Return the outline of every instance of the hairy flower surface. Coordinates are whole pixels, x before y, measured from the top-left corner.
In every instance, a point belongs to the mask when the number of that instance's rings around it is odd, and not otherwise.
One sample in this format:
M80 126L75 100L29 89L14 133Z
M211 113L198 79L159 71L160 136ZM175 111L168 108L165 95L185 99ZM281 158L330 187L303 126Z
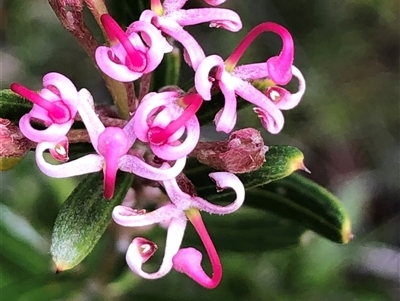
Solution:
M218 85L225 99L224 107L218 112L215 118L216 130L228 133L232 130L236 123L237 114L236 111L237 106L236 95L256 105L255 111L258 115L263 125L270 133L275 134L279 133L282 129L284 124L284 119L281 109L288 109L297 105L305 91L305 82L303 77L299 70L292 65L293 61L293 41L290 34L286 29L279 25L274 23L266 22L254 28L243 40L228 59L224 62L220 56L216 55L209 56L202 61L197 70L195 76L195 86L198 93L206 100L211 100L211 89L214 84ZM282 37L283 41L283 45L281 53L277 56L271 57L264 63L246 65L234 68L244 52L255 38L261 33L266 31L273 31ZM277 87L275 83L282 84L286 84L292 79L292 73L299 79L299 91L292 95L281 87ZM248 81L260 79L268 80L271 87L266 88L265 94L261 92Z
M118 119L118 113L111 115L95 110L92 95L85 89L77 90L69 79L58 73L47 73L43 79L43 89L37 93L17 83L11 85L12 91L34 103L31 111L20 119L19 124L23 136L15 136L16 126L10 128L8 121L0 118L3 124L3 139L6 143L1 156L7 159L19 158L36 145L35 156L39 169L48 176L61 178L103 171L104 198L113 199L118 170L136 175L123 204L113 208L112 218L118 225L130 228L159 225L167 228L165 248L162 264L156 272L146 272L142 266L158 250L155 243L143 237L124 239L127 263L132 271L143 278L156 279L164 276L173 269L186 275L205 288L214 289L222 280L222 267L217 251L201 217L201 211L218 216L234 212L242 206L245 198L244 185L234 173L248 173L264 166L267 150L260 132L251 128L238 129L225 141L199 142L201 133L200 122L209 122L203 110L198 113L204 101L211 101L213 92L221 92L224 97L224 104L217 108L214 120L217 131L231 133L237 122L237 96L250 102L266 130L273 134L279 133L285 124L282 111L294 108L302 99L306 86L302 73L294 65L294 41L288 30L277 23L265 22L252 29L225 61L217 54L206 56L199 42L186 30L186 26L206 23L210 26L236 32L243 28L239 14L229 9L215 8L227 0L204 0L210 7L183 9L188 0L150 0L150 9L140 12L139 20L135 20L124 30L107 12L105 0L49 1L63 26L75 36L103 73L103 77L123 118L130 116L130 120ZM228 205L220 206L198 196L194 185L183 172L188 156L196 157L197 161L219 171L208 174L215 183L218 191L232 189L236 198ZM262 62L237 66L245 51L260 34L272 31L282 39L282 47L279 53ZM209 276L202 267L202 253L193 247L181 248L188 219L198 233L210 260L212 272ZM163 57L176 48L176 41L183 46L183 58L194 71L194 88L184 90L172 85L185 79L179 78L181 59L179 51ZM107 46L99 46L86 25L83 13L84 3L90 11L106 36ZM69 161L69 143L91 142L95 152ZM86 129L71 129L77 112ZM298 81L297 91L292 93L285 88L295 77ZM48 152L59 163L53 164L46 161L44 152ZM132 207L150 208L154 203L161 207L149 212ZM34 127L35 122L45 126L44 131ZM172 84L153 92L161 83ZM162 64L165 75L156 70ZM108 213L104 210L102 214L103 222ZM140 85L132 82L141 78Z
M170 36L183 45L185 51L184 56L188 64L195 70L205 57L205 55L201 47L192 35L191 35L182 27L186 26L210 22L210 27L223 28L235 32L241 29L242 25L240 18L236 13L228 9L217 8L181 9L188 0L165 0L162 5L160 0L151 0L151 10L147 10L143 11L140 20L148 22L160 29L164 33ZM206 1L211 4L218 5L224 1Z
M90 104L91 96L87 90L83 89L79 93L81 99L79 109L79 113L89 133L91 142L97 154L90 154L69 162L63 164L55 165L46 162L43 156L44 151L55 147L57 142L42 142L37 145L36 154L36 161L41 171L47 175L58 178L69 177L99 171L103 168L104 176L104 194L106 198L113 198L116 174L118 169L135 174L141 177L156 181L172 179L177 176L182 170L186 161L186 157L177 160L173 167L166 169L161 169L151 166L135 155L127 154L136 139L133 129L133 118L123 129L115 127L105 127L98 118Z
M148 252L144 252L143 244L148 245L155 252L154 243L139 237L134 239L128 249L126 256L127 261L132 271L145 278L151 279L160 278L169 272L175 264L177 271L188 273L187 274L202 285L211 288L219 282L220 276L210 282L207 275L203 274L195 274L184 267L186 261L190 261L193 256L183 249L178 253L183 237L188 217L198 232L204 243L213 263L215 263L217 255L214 247L204 227L199 220L198 210L216 214L228 214L233 212L240 208L244 200L244 187L240 180L233 174L225 172L210 173L210 176L216 183L218 190L232 188L236 194L236 199L230 204L226 206L220 206L212 204L200 197L192 196L183 192L178 185L175 179L165 181L161 181L171 202L153 211L148 213L144 210L133 209L125 206L116 206L113 211L112 216L114 221L118 224L127 227L137 227L168 222L168 228L165 251L163 262L159 270L154 273L147 273L142 270L142 265L148 258ZM162 168L169 168L168 164L164 163ZM221 269L220 264L216 266L216 269ZM173 263L173 257L178 254L178 255ZM196 270L200 269L200 261L198 260L199 265ZM197 252L194 258L198 259Z

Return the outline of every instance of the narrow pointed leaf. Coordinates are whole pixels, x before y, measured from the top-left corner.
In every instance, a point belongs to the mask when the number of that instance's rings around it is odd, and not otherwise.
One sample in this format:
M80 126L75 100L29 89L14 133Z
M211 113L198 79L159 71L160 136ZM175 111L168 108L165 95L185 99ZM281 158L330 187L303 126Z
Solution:
M0 286L1 288L9 283L21 281L28 278L33 278L47 273L49 270L51 259L47 251L47 242L45 238L41 236L23 216L16 213L9 206L0 203L0 255L1 277Z
M271 146L266 155L266 161L260 169L250 173L238 175L246 189L245 205L274 214L279 217L291 220L300 226L311 230L332 241L339 243L347 243L351 238L351 223L346 211L339 200L331 193L324 188L310 180L298 174L291 174L297 169L304 169L303 160L303 155L297 148L288 146ZM200 196L206 199L220 203L226 203L232 201L234 197L233 191L227 190L217 193L214 184L207 178L209 173L213 171L209 167L202 165L194 160L190 160L185 172L195 185Z
M284 179L246 191L246 205L275 213L276 215L296 221L303 226L337 243L347 243L352 237L350 220L346 211L339 200L330 192L316 183L298 174L294 174Z
M55 278L59 275L54 274L50 276L46 275L45 277L42 276L30 277L20 281L9 284L2 288L1 297L2 295L3 300L29 301L36 300L46 301L59 300L72 300L71 295L76 294L78 289L84 284L84 281L77 279L64 279L60 280Z
M269 149L265 155L265 162L261 168L253 172L238 175L247 190L248 189L252 188L269 183L269 182L278 180L288 176L296 170L301 169L304 167L303 163L304 157L303 153L298 148L290 146L270 146ZM201 195L205 194L210 195L215 194L215 184L209 180L208 174L213 171L211 168L201 164L194 160L190 160L185 169L185 173L193 182L198 187L197 191Z
M14 122L18 122L22 116L30 111L32 107L32 103L26 100L13 92L9 89L0 90L0 117L8 119Z
M91 251L105 231L110 222L112 209L117 205L121 203L133 181L133 175L126 173L118 173L116 184L114 197L110 200L104 199L103 194L103 177L102 173L95 173L87 176L82 180L63 204L55 223L52 236L51 253L56 266L57 271L61 271L73 268L83 260Z

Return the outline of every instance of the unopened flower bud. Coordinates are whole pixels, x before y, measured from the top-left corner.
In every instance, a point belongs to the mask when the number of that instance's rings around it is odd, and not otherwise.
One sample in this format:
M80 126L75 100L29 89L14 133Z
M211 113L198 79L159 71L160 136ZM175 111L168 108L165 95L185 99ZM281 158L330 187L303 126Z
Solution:
M9 120L0 118L0 171L4 171L12 169L26 154L33 145L33 143L25 137L23 135L20 131L18 127Z
M226 141L208 142L199 142L191 155L196 157L199 162L217 169L234 173L247 173L259 169L265 161L265 154L268 149L268 147L264 145L264 142L259 131L252 128L246 128L233 132Z

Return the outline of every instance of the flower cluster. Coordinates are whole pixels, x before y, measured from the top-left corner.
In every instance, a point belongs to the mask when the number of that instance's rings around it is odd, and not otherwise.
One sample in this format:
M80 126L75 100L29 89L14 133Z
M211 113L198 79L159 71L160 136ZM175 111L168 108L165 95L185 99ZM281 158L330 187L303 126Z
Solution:
M255 105L254 111L267 131L275 135L282 130L284 123L282 111L296 107L305 92L305 81L300 71L293 65L294 53L293 39L288 31L278 24L268 22L255 26L226 60L215 54L207 57L195 38L185 30L186 26L204 23L233 32L240 30L242 26L239 15L228 9L212 7L207 8L183 9L187 0L151 0L151 9L144 10L139 19L123 30L109 14L102 14L100 20L110 45L97 47L94 56L97 64L101 71L116 81L130 83L151 74L161 63L165 54L173 50L175 43L181 44L185 61L194 71L194 88L187 93L177 87L169 87L156 92L145 91L129 120L123 127L105 126L96 113L92 96L86 89L77 90L71 81L63 75L54 72L43 76L43 88L39 93L32 91L17 83L11 85L12 90L33 103L32 110L20 119L19 128L25 136L36 143L36 161L40 170L48 176L59 178L85 174L104 170L104 196L109 199L113 197L117 171L121 170L158 183L165 191L169 199L168 203L151 212L122 205L115 207L112 216L116 223L125 227L136 227L162 223L168 225L165 253L162 265L157 272L149 274L142 270L142 264L153 255L157 247L153 242L141 237L135 238L128 248L126 257L129 267L140 276L150 279L162 277L172 269L185 273L200 284L208 288L215 288L221 280L222 272L218 255L203 223L199 211L215 214L228 214L240 208L245 198L244 186L235 174L223 171L209 174L219 189L232 188L236 194L236 199L228 206L217 206L183 189L177 182L177 177L182 174L188 156L198 144L200 135L200 124L196 114L200 107L213 100L213 95L220 91L224 98L224 105L215 116L216 131L231 133L236 124L237 114L237 96ZM236 66L244 52L261 33L269 31L275 33L282 39L283 44L281 52L263 62ZM68 157L68 133L76 118L80 118L84 124L95 152L70 161ZM201 267L201 253L193 248L180 248L187 220L193 224L203 242L213 267L213 274L210 278ZM134 144L140 141L141 146L145 145L157 160L146 160L142 153L135 150ZM299 91L292 93L282 87L290 82L293 76L297 78ZM43 156L47 150L61 164L50 164ZM222 0L205 0L210 6L217 6L226 1ZM38 121L45 129L41 130L31 124Z

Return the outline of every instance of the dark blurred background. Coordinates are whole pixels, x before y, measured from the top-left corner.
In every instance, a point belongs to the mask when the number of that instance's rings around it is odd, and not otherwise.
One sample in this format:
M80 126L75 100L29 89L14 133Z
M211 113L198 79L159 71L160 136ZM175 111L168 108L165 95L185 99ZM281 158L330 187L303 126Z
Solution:
M245 27L239 32L233 33L212 29L205 25L187 28L200 42L207 54L217 53L226 58L245 34L254 26L265 21L275 21L287 27L295 39L296 51L295 64L303 73L307 82L306 94L298 107L285 113L286 124L282 133L276 136L263 132L266 144L285 144L297 146L305 153L305 163L312 172L311 178L330 189L342 200L352 219L355 238L350 244L343 246L334 244L309 233L303 237L304 244L294 248L265 253L222 253L222 260L225 275L220 287L211 293L174 271L160 281L141 280L128 271L122 254L118 254L113 274L95 268L102 265L103 255L112 249L111 235L107 234L95 251L87 260L90 272L82 268L72 272L66 282L59 286L49 274L44 278L36 273L42 259L51 273L49 246L52 227L60 205L76 184L76 179L55 180L41 175L35 165L32 155L27 156L15 169L0 174L1 250L0 286L24 290L19 300L305 300L350 300L377 301L400 300L400 257L399 98L399 3L394 0L349 0L335 1L299 0L295 1L261 0L245 1L229 0L223 6L238 11ZM98 103L111 103L110 97L99 74L72 35L63 29L46 0L15 1L1 0L0 4L1 22L1 88L7 88L11 82L17 81L34 89L40 89L42 76L51 71L57 71L71 78L78 88L85 87L91 91ZM278 52L281 46L279 38L273 34L266 33L256 40L241 62L259 62ZM248 109L239 116L239 126L245 125L260 128L260 123ZM184 67L181 82L185 82L193 75ZM88 12L88 25L98 34L95 23ZM204 1L194 1L187 3L193 7L204 6ZM108 2L130 3L136 0L114 0ZM77 284L74 278L83 280Z

